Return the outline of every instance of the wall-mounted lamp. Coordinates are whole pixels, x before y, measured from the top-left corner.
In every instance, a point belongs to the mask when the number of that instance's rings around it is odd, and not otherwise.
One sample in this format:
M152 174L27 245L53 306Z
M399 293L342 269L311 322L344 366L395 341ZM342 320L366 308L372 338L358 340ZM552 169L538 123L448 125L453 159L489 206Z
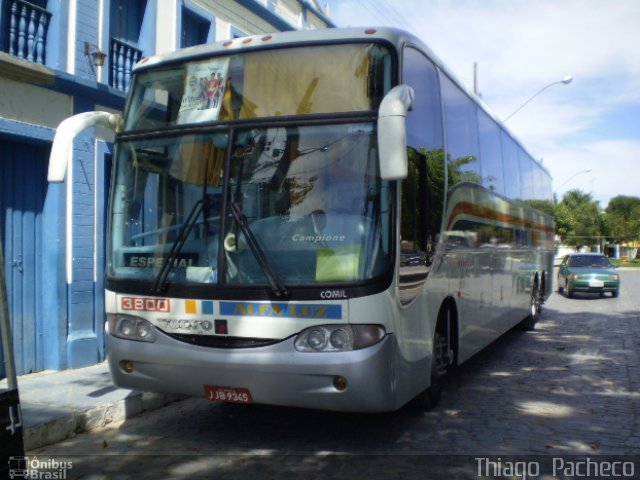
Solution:
M104 62L107 55L99 49L99 47L86 41L84 43L85 48L84 51L86 57L90 60L92 65L96 67L100 67L104 65Z

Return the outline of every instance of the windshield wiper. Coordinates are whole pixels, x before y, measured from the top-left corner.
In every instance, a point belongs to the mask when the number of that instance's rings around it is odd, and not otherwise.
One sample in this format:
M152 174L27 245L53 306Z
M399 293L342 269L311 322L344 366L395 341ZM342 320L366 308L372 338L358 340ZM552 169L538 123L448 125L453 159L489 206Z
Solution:
M229 204L231 213L245 236L250 249L264 273L276 297L281 298L289 295L289 291L278 276L250 227L246 218L242 212L236 201L232 200Z
M166 289L168 276L179 254L194 226L204 207L204 200L200 199L193 206L187 218L179 230L176 238L172 245L168 255L157 276L152 289L153 293L161 293Z

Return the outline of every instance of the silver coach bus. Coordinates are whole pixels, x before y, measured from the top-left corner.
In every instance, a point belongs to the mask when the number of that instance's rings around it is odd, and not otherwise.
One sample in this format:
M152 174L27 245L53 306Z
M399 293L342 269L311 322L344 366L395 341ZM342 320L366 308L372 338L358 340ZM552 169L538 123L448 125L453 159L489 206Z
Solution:
M374 412L395 410L413 400L420 408L432 408L439 400L439 380L452 366L462 363L516 324L533 330L545 298L551 292L554 222L542 210L552 203L551 176L417 38L397 29L331 29L256 36L199 46L143 60L135 68L125 113L122 117L98 111L70 118L61 124L52 150L50 181L62 181L70 143L76 132L101 123L116 130L109 221L106 291L108 361L116 386L141 390L202 396L217 401L272 404L344 411Z

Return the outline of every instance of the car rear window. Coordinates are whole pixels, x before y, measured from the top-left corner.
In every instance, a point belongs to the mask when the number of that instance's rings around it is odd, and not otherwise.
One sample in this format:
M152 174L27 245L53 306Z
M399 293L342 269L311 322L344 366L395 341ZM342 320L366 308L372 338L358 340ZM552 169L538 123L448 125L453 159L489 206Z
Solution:
M581 256L574 256L570 257L569 262L569 266L576 267L610 267L610 262L606 257L602 256L586 255Z

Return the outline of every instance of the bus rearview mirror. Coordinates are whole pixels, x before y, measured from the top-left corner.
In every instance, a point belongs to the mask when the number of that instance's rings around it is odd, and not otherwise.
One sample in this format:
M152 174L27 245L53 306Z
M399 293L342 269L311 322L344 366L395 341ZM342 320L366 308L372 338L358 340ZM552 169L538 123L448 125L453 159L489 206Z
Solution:
M408 172L408 164L406 138L406 114L413 107L414 92L412 88L406 85L398 85L390 90L385 96L380 104L378 120L378 142L380 173L382 180L397 180L405 178Z
M74 137L86 129L94 127L103 127L115 132L119 128L121 121L120 115L102 111L80 113L62 121L57 129L52 146L49 163L48 178L48 182L53 183L59 183L63 182L70 159Z

